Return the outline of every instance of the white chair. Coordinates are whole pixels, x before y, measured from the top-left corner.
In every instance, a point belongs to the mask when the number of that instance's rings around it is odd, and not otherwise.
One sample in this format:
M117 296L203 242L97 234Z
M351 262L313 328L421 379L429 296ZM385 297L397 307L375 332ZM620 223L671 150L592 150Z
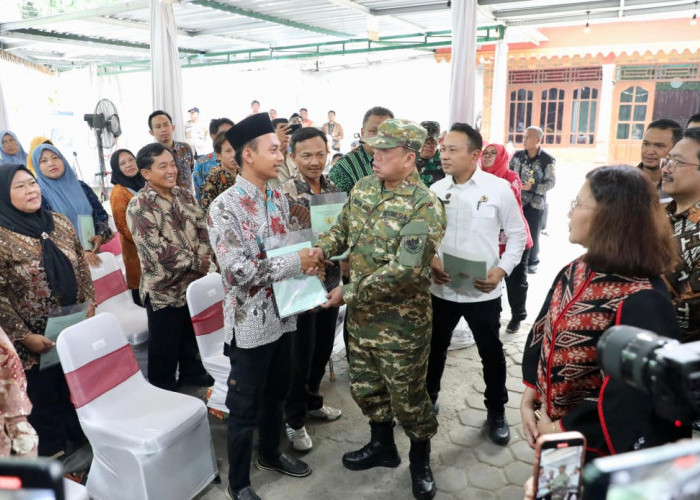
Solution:
M139 370L131 349L113 313L101 313L64 330L57 339L57 350L83 431L90 441L94 455L87 483L89 497L100 500L191 499L205 488L218 474L205 405L197 398L156 388L148 383Z
M187 288L186 297L202 362L205 368L215 380L215 383L207 404L211 408L223 413L229 413L225 403L227 392L228 377L230 372L230 360L223 354L224 336L223 302L224 296L224 290L221 275L217 273L211 273L191 283Z
M90 267L90 271L97 298L98 307L95 312L111 312L117 317L120 325L129 342L133 346L145 343L148 339L148 322L145 308L136 305L133 301L132 293L128 288L115 256L110 253L106 252L98 254L103 262L97 267Z

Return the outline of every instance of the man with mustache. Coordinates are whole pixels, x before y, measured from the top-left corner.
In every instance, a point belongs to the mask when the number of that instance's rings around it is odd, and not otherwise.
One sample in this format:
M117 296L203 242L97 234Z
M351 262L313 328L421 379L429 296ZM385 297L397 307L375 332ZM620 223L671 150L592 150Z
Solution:
M666 157L669 152L681 138L683 131L680 125L675 121L668 119L660 119L650 123L645 132L641 147L641 162L636 166L642 170L657 188L661 204L667 203L672 200L668 195L662 191L662 174L660 166L661 159Z

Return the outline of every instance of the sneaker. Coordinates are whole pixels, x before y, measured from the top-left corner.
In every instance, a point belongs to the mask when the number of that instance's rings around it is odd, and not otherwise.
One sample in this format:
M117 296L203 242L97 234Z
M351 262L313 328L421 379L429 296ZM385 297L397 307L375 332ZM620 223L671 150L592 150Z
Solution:
M527 266L527 273L530 274L536 274L538 269L538 267L537 265Z
M513 334L518 332L520 328L521 320L514 318L512 318L509 322L506 328L506 333Z
M311 450L313 446L313 443L304 426L297 430L293 429L287 424L285 424L287 436L292 446L296 451L305 452Z
M342 410L338 409L325 405L324 404L321 408L308 411L308 416L312 418L322 420L329 421L333 421L339 419L342 414Z
M463 325L459 324L455 329L452 334L452 338L448 350L457 350L472 346L475 342L473 334L467 325Z

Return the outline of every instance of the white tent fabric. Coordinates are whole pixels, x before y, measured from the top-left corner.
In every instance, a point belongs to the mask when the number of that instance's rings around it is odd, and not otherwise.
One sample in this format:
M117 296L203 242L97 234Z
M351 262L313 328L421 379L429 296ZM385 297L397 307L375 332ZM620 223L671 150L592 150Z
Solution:
M171 0L151 0L151 60L153 109L162 109L171 115L175 126L174 139L180 141L184 140L184 126L182 104L182 85L181 70L177 47L177 29Z
M477 0L452 0L452 8L451 85L450 112L450 123L463 122L470 124L474 123L476 72L477 10Z
M2 89L2 83L0 80L0 130L9 130L9 119L7 115L7 110L5 104L4 95Z
M506 114L506 98L507 82L508 44L505 39L497 41L496 47L494 64L490 128L489 135L489 143L505 144L504 139L504 125Z

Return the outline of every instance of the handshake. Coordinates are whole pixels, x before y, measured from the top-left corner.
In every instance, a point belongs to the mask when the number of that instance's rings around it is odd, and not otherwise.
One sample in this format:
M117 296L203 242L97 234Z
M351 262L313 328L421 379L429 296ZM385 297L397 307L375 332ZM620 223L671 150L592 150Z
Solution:
M317 247L309 249L303 249L298 252L301 262L302 273L309 275L316 275L323 281L325 278L325 267L332 265L332 262L325 259L323 251Z

